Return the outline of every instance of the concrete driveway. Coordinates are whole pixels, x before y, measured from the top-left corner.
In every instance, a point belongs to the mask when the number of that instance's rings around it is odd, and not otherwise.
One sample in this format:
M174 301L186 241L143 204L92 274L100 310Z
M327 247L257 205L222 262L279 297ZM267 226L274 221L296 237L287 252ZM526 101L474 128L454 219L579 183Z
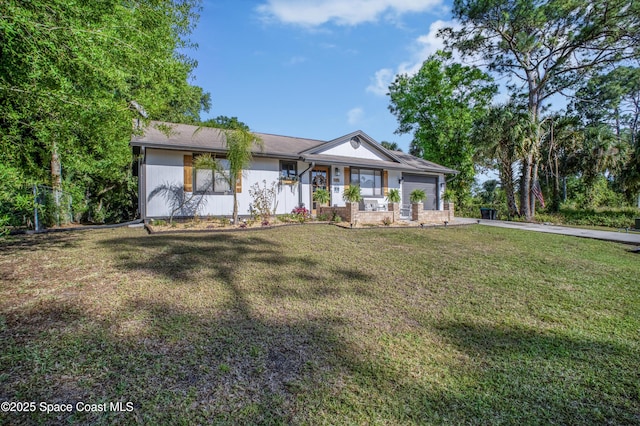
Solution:
M616 242L636 245L640 245L640 232L627 232L623 230L619 232L594 230L575 228L562 226L538 224L537 223L511 222L495 220L484 220L456 217L455 222L460 224L467 223L478 223L484 226L491 226L532 231L558 234Z

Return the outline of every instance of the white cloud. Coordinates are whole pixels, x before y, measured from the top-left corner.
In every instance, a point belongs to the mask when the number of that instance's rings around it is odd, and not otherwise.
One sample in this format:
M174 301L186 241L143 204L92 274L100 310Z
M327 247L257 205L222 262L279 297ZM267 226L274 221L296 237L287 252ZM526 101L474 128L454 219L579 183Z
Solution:
M347 112L347 120L349 125L355 125L359 124L362 120L364 116L364 111L363 109L359 107L354 107L356 108L353 108Z
M389 68L384 68L376 71L375 76L371 78L371 84L367 87L366 91L373 93L380 96L384 96L387 94L389 85L394 80L395 74L393 70Z
M365 90L380 96L385 96L388 91L389 86L397 74L406 74L413 75L417 73L426 59L435 52L444 48L444 43L443 39L437 37L438 30L447 27L459 28L457 22L437 20L431 24L428 33L417 38L414 43L411 49L413 52L410 59L398 65L395 72L390 68L384 68L377 71L371 79L371 83Z
M285 65L291 66L302 63L307 61L307 58L303 56L293 56L287 61L286 61Z
M266 3L260 5L256 9L265 19L290 24L300 25L310 27L320 26L329 22L333 22L339 25L352 26L367 22L375 22L381 17L393 21L403 14L410 13L424 12L440 6L442 0L309 0L305 1L295 0L267 0Z

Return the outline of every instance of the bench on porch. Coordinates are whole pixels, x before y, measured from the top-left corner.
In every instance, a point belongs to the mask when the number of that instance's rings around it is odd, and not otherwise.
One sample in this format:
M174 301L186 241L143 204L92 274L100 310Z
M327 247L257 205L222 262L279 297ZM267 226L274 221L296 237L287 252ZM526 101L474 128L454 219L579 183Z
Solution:
M379 204L378 200L376 199L364 199L360 202L360 206L359 206L361 211L387 211L387 205L385 204Z

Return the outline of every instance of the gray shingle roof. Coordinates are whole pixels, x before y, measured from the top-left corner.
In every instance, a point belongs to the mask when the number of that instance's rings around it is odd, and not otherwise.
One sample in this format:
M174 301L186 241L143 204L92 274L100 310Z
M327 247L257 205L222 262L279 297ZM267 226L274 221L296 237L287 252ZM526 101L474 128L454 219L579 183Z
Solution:
M366 134L362 133L369 140L373 142L378 150L385 150L390 161L382 161L312 153L314 149L322 145L334 143L343 137L328 141L285 136L253 132L261 138L264 146L263 150L256 149L253 155L283 158L299 159L309 162L339 164L361 167L380 167L392 170L400 170L408 172L426 172L450 174L456 174L456 171L402 152L386 150ZM131 141L131 146L141 146L154 148L208 152L225 152L225 133L219 129L182 124L158 122L152 122L144 130L142 134L134 135ZM345 136L349 139L350 134Z

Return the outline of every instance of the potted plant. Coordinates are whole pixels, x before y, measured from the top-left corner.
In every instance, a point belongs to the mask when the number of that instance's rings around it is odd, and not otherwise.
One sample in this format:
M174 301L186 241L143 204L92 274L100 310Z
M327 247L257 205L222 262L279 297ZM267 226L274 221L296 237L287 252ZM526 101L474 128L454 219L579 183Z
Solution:
M420 189L415 189L410 193L410 197L409 197L412 204L416 204L424 202L427 198L427 196L424 190Z
M395 188L389 190L386 198L389 204L387 209L392 212L392 222L395 222L396 212L397 212L399 216L399 204L401 200L399 189Z
M389 203L399 203L401 200L399 189L395 188L389 190L386 198Z
M343 198L346 203L348 217L344 219L351 223L352 228L354 223L357 219L359 207L358 203L362 200L361 189L359 185L352 185L344 189L343 194Z
M412 204L411 211L412 216L412 220L419 220L420 214L423 210L424 207L422 203L428 198L424 190L420 189L414 189L410 194L409 199Z
M345 202L350 203L357 203L362 200L361 189L359 185L352 185L344 189L343 194L343 198Z
M317 202L320 205L327 205L330 201L331 197L330 193L327 189L319 188L320 189L316 189L313 195L313 200Z

